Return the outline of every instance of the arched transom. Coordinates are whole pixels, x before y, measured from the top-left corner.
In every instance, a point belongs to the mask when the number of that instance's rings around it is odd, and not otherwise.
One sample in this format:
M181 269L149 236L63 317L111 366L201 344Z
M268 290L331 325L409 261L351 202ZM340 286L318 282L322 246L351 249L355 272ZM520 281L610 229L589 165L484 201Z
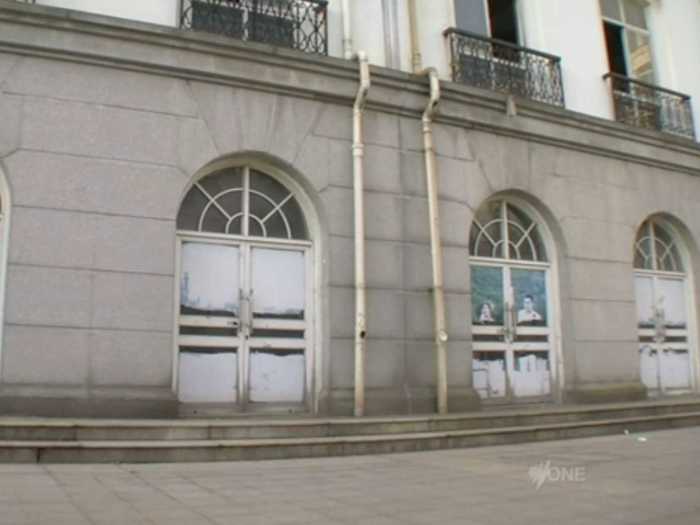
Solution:
M683 263L675 236L670 229L653 220L648 220L639 229L635 244L634 267L643 270L674 272L679 273L684 271Z
M548 261L544 243L541 236L538 223L523 210L519 207L507 201L500 200L488 202L480 208L473 222L470 235L470 255L477 257L542 262Z
M292 192L273 177L248 167L237 167L223 170L207 176L195 183L186 196L179 212L177 222L177 230L214 233L244 236L304 240L308 238L306 226L302 210Z

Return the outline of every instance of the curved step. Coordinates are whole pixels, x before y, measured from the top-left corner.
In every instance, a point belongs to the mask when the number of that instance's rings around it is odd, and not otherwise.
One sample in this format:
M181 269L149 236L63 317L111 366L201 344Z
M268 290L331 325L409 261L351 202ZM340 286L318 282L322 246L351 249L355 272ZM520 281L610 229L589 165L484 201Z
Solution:
M112 441L219 440L332 437L372 435L384 435L502 428L618 419L622 418L656 416L700 411L700 399L686 401L673 401L566 407L539 407L535 409L497 410L475 413L387 417L343 418L312 418L238 419L132 420L35 418L0 418L0 441Z
M213 439L191 440L83 441L0 441L0 461L9 462L52 463L117 463L256 460L389 453L456 448L597 436L625 432L635 432L700 425L700 411L686 413L555 424L547 424L487 429L403 433L375 435L294 438L221 440Z

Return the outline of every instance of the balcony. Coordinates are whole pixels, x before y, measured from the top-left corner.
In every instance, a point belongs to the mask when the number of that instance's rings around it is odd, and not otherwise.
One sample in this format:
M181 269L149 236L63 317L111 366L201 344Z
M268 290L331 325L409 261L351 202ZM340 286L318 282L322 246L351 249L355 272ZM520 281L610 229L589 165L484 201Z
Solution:
M610 82L614 105L615 117L617 121L636 127L650 129L685 137L691 139L695 137L690 96L629 78L615 73L609 73L602 77Z
M452 76L454 81L472 86L510 94L537 101L559 106L564 106L564 95L559 57L454 28L450 28L443 33L448 39L451 52L451 60Z
M328 55L327 17L327 0L183 0L180 18L180 27L222 35L241 40L258 42L317 54Z

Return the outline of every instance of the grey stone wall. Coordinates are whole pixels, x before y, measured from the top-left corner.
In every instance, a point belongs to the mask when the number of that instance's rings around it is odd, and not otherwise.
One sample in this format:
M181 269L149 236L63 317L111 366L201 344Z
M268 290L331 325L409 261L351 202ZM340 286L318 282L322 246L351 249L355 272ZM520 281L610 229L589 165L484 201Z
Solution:
M244 154L262 159L296 177L316 206L320 219L322 337L317 349L323 366L318 380L321 410L342 414L351 413L353 378L353 283L351 106L358 79L353 63L205 36L77 14L71 18L42 7L43 18L30 17L26 7L0 6L0 166L9 185L12 199L0 392L5 411L166 414L175 410L172 382L175 219L179 202L197 173L212 161ZM700 233L700 149L694 144L532 103L518 102L518 116L508 118L502 96L447 84L435 128L448 314L450 407L457 411L479 406L471 384L469 230L474 213L484 200L500 193L526 199L543 214L556 241L565 390L563 399L582 400L637 398L644 395L639 376L632 260L635 231L650 214L666 213L681 226L693 258ZM433 411L435 375L432 342L431 268L420 115L427 98L426 80L375 68L366 121L366 195L368 302L367 395L370 414Z

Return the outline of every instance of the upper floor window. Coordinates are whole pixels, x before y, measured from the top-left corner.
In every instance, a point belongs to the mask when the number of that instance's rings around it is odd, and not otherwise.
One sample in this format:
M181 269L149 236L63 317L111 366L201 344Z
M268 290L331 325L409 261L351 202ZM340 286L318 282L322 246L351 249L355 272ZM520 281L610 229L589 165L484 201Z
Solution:
M516 0L455 0L456 27L461 30L468 31L518 45L520 40Z
M610 72L649 83L654 83L654 75L650 37L647 25L644 4L638 0L600 0L608 57Z

